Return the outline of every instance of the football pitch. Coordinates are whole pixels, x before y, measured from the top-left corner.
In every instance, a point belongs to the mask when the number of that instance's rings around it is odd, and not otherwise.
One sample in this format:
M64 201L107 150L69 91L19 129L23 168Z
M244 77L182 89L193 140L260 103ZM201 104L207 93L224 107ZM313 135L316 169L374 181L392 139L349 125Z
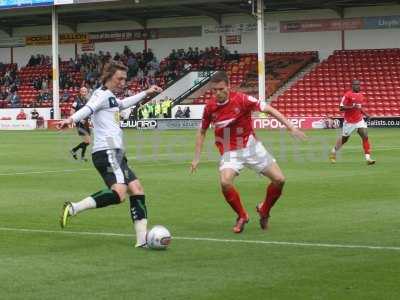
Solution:
M268 299L400 299L400 187L399 182L400 160L400 131L396 129L369 129L376 166L367 166L364 162L360 138L355 134L345 146L335 165L328 163L328 151L334 143L338 132L334 130L308 132L309 140L305 142L294 142L285 131L258 131L257 135L277 159L287 178L284 194L273 209L269 232L263 232L259 228L255 205L264 198L267 181L249 170L244 170L236 182L243 201L250 214L250 222L239 236L231 232L236 218L220 193L217 170L218 154L213 145L212 131L208 133L202 161L196 174L188 175L194 147L195 131L124 131L130 165L142 181L147 197L150 225L162 224L171 231L174 240L166 251L135 249L128 202L108 208L87 211L72 219L64 231L59 228L58 218L63 201L77 201L103 188L104 184L91 162L73 161L68 150L81 141L75 132L1 132L0 155L0 299Z

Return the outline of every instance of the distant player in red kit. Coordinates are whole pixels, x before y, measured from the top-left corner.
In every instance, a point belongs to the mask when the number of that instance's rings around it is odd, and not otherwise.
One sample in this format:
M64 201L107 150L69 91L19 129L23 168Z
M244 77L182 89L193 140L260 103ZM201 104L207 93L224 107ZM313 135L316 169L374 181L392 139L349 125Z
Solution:
M352 91L349 91L344 95L340 104L340 110L344 112L344 119L342 136L338 138L335 147L331 150L330 159L332 163L336 163L336 154L341 148L348 140L351 135L356 129L361 138L366 160L368 165L373 165L376 161L371 158L371 147L369 142L367 129L367 125L364 119L364 116L369 118L368 114L364 111L363 107L365 103L365 96L361 93L360 82L359 80L354 80L352 83Z
M256 137L252 125L251 113L255 111L265 112L270 114L286 126L293 137L305 140L305 134L296 128L278 111L269 105L243 93L231 91L228 78L225 72L220 71L213 76L211 80L212 89L214 96L208 101L204 110L201 127L198 132L196 139L195 156L191 164L191 173L196 172L207 130L212 123L215 130L215 143L221 155L219 168L220 174L220 181L222 192L227 202L237 214L236 224L233 228L234 233L241 233L249 219L249 215L243 206L238 192L233 185L234 180L239 174L243 167L247 167L269 178L271 182L267 188L265 200L257 205L256 209L260 218L260 225L262 229L267 230L270 210L281 195L285 180L284 176L276 161Z

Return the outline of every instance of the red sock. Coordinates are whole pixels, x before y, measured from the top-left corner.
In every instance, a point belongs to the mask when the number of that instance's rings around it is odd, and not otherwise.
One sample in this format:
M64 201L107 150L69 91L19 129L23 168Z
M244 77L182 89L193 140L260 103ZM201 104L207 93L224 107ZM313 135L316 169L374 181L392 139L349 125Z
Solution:
M238 193L234 187L231 187L223 191L223 193L225 198L228 203L232 208L238 215L238 216L242 218L246 218L247 216L247 214L245 210L242 205L239 194Z
M271 209L281 195L283 187L284 186L278 185L276 185L272 183L268 186L266 197L264 201L261 206L260 211L262 215L267 216L268 216Z
M365 138L362 140L364 152L366 154L370 154L371 147L369 141L369 139L367 138Z

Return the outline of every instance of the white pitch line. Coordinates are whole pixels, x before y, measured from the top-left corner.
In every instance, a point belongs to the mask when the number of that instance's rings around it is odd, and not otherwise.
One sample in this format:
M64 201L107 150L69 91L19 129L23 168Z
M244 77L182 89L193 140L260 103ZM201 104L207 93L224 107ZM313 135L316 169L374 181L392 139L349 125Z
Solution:
M268 245L292 246L301 247L333 248L342 249L354 249L377 250L400 251L400 247L394 246L385 246L363 245L336 244L324 243L298 242L276 241L249 240L233 239L220 239L216 238L196 237L185 237L173 236L173 239L179 240L202 241L208 242L231 243L257 244ZM87 235L96 236L123 237L133 237L133 234L114 233L100 232L86 232L64 231L33 229L16 228L0 227L0 231L11 231L16 232L35 233L58 234L72 235L83 236Z

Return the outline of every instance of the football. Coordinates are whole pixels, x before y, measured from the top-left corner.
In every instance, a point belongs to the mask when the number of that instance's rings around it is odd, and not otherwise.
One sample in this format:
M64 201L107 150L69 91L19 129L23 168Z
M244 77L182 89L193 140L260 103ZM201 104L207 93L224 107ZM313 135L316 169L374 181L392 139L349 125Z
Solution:
M172 238L170 233L168 229L163 226L159 225L155 225L147 234L147 235L146 239L148 247L152 249L166 249L169 245L171 241Z

